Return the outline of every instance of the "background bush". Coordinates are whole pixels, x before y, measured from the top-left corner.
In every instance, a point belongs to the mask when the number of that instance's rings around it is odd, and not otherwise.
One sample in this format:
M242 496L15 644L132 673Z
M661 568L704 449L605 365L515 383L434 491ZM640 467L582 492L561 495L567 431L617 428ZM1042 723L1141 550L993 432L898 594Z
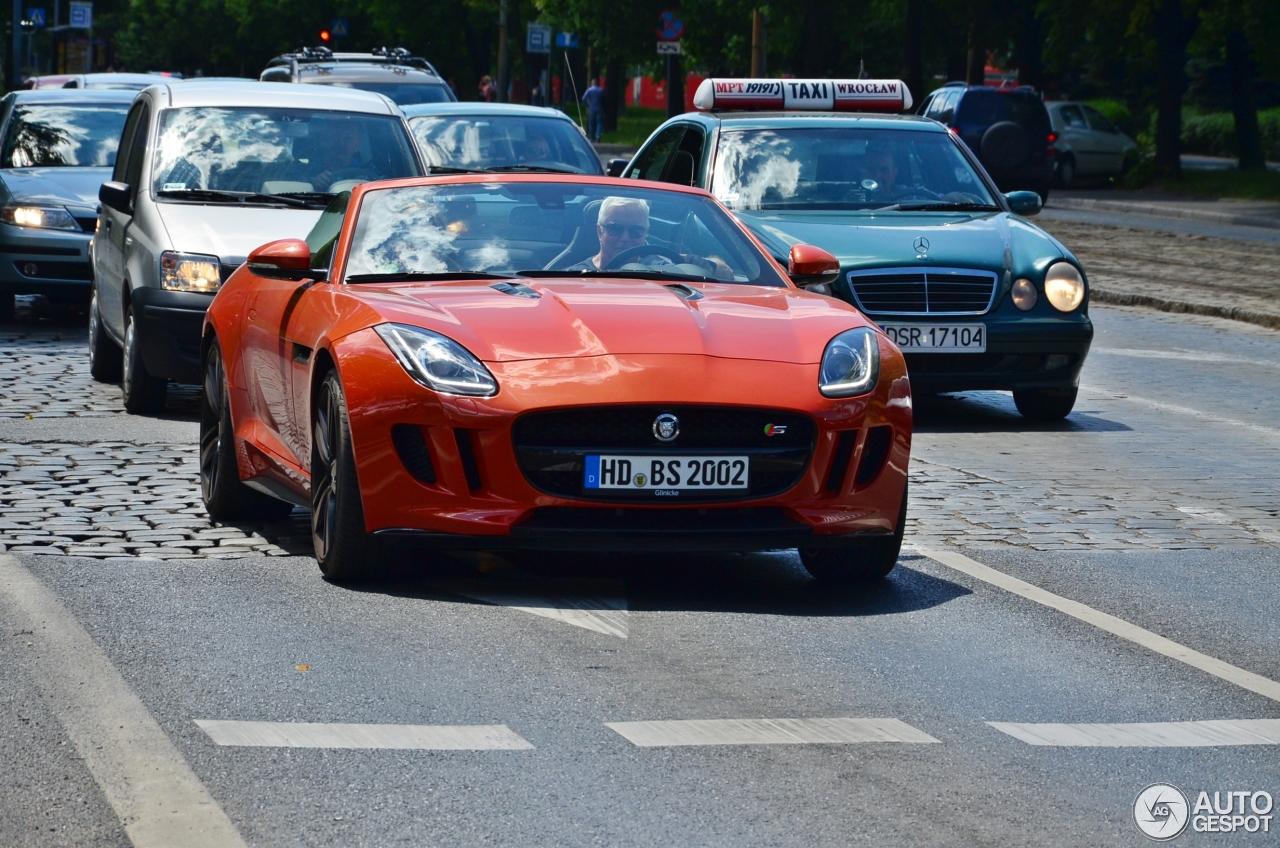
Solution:
M1219 112L1198 114L1187 110L1183 117L1182 142L1184 152L1215 156L1236 157L1234 117L1230 112ZM1270 161L1280 160L1280 107L1258 112L1265 156Z

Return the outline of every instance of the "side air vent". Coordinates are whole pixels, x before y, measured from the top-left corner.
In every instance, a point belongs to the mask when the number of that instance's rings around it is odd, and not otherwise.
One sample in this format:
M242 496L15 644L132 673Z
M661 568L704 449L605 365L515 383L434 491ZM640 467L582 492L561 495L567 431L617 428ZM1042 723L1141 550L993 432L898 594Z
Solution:
M437 480L436 474L421 426L405 424L393 425L391 432L393 444L402 463L410 475L423 484L435 484Z
M473 491L479 490L482 486L481 477L473 448L471 431L459 428L454 430L460 458L466 477L468 488Z
M847 430L839 433L837 444L826 482L827 491L837 495L842 490L844 481L847 475L859 431L855 430Z
M860 488L869 484L879 475L887 460L892 441L892 427L885 425L870 428L867 434L862 455L855 478L855 485Z

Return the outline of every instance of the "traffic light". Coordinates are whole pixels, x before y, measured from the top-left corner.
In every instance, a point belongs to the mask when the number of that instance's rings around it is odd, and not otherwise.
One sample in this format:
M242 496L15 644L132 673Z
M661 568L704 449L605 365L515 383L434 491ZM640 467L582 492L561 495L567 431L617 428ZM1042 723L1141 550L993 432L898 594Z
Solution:
M327 29L322 29L319 34L320 41L326 43L331 40L331 32Z

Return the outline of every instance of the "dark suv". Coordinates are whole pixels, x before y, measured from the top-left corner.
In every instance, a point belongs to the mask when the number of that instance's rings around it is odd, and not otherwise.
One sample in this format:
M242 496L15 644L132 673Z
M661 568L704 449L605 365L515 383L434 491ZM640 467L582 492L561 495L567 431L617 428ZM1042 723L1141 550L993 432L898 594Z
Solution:
M259 77L261 81L319 84L364 90L382 94L401 106L424 103L455 102L457 98L435 68L427 60L413 56L404 48L378 48L369 53L335 53L325 47L310 47L273 58Z
M1001 191L1030 190L1047 200L1054 170L1054 143L1056 139L1047 110L1036 91L1029 87L997 88L948 83L927 96L918 108L918 114L939 121L958 135L977 156Z

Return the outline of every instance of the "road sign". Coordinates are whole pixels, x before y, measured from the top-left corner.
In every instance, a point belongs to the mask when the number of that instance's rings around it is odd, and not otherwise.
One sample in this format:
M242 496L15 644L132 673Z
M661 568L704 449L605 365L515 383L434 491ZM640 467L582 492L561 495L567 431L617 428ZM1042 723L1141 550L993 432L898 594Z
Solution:
M27 19L31 21L35 28L42 28L46 26L45 10L42 8L27 9Z
M334 19L331 23L330 32L333 37L346 37L349 33L348 23L346 19Z
M682 55L682 46L680 41L657 41L657 55Z
M82 28L91 29L93 25L93 2L70 2L69 22L68 26L75 28Z
M561 32L556 34L556 46L560 48L573 49L579 47L579 40L576 32Z
M526 53L540 53L549 54L552 40L553 29L548 25L536 23L527 23L527 34Z
M672 10L664 10L659 17L659 26L655 31L661 41L678 42L683 36L685 29L682 19L678 18L676 12Z

